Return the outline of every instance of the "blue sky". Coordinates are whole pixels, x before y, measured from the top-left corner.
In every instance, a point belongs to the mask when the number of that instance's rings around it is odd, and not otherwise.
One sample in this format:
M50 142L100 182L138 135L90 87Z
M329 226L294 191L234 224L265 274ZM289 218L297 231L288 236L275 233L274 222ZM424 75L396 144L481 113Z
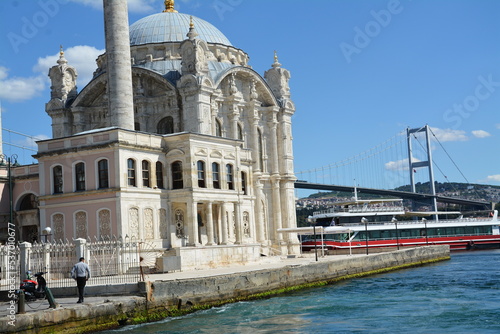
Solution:
M443 173L436 171L436 180L464 182L462 174L472 183L500 184L500 161L498 151L500 129L500 0L310 0L177 0L175 9L201 18L211 23L224 33L233 45L249 53L251 66L262 75L273 63L273 51L277 50L280 63L291 72L291 91L297 110L293 118L293 131L296 172L309 170L341 161L377 146L408 127L414 128L429 124L446 150L433 142L433 156ZM0 97L4 128L42 138L51 136L50 119L43 110L50 97L48 70L58 58L59 45L63 45L67 61L77 69L79 91L85 86L95 69L95 59L104 50L102 0L1 0L0 5ZM350 171L336 180L334 176L345 172L328 170L321 175L299 174L299 178L311 177L311 181L329 181L346 184L354 177L361 186L390 187L408 183L406 170L392 174L407 153L401 148L396 148L398 154L383 154L363 167L345 167ZM163 9L163 0L129 0L129 24L145 16L159 12ZM31 152L4 145L5 154L18 153L23 163L32 163ZM3 131L4 140L22 146L31 144L28 139ZM418 173L417 181L425 182L425 173ZM371 183L374 178L381 178L381 182ZM453 164L446 155L453 157Z

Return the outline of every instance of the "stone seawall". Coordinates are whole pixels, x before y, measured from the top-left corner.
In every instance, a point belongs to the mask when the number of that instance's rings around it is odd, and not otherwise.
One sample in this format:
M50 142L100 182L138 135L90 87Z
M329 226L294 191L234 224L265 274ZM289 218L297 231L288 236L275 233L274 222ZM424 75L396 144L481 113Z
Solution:
M233 301L257 298L261 294L285 292L289 289L327 283L332 283L338 280L404 268L449 259L450 255L449 246L427 246L385 253L351 256L335 256L323 258L318 262L311 261L302 263L298 260L292 266L284 259L282 264L267 268L264 264L261 269L249 270L241 267L228 274L220 274L215 270L201 277L176 279L173 273L172 278L139 283L140 296L129 296L111 297L98 303L83 304L16 315L16 327L8 325L9 318L0 317L0 332L45 333L82 333L106 329L125 324L157 320L163 317Z

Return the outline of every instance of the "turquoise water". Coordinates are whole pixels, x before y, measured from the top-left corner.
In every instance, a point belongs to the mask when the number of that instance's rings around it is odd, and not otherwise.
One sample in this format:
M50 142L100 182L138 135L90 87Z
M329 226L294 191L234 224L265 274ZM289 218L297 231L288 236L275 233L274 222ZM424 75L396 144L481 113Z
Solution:
M161 333L176 334L215 333L219 334L236 333L431 333L500 333L500 250L452 253L452 260L421 267L346 281L325 287L309 289L265 300L237 303L194 313L183 317L167 319L156 323L125 327L108 333Z

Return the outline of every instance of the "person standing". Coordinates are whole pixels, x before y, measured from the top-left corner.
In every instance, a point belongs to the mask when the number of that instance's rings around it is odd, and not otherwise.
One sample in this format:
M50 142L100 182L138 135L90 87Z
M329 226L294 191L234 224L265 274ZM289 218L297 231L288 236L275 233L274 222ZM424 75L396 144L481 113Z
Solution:
M81 257L78 263L75 264L71 272L71 277L76 280L79 296L77 303L83 303L84 299L84 289L86 285L87 280L91 277L90 269L88 265L85 261L84 257Z

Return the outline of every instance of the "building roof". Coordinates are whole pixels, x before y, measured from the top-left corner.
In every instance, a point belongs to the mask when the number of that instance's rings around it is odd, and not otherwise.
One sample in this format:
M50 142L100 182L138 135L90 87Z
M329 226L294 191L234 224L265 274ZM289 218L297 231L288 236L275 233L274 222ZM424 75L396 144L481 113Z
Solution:
M186 34L188 33L190 25L190 15L174 12L165 12L154 14L141 19L134 23L130 27L130 42L131 46L153 43L176 42L181 42L186 39ZM199 18L193 16L192 19L199 38L207 42L232 46L229 40L216 28L211 24Z

